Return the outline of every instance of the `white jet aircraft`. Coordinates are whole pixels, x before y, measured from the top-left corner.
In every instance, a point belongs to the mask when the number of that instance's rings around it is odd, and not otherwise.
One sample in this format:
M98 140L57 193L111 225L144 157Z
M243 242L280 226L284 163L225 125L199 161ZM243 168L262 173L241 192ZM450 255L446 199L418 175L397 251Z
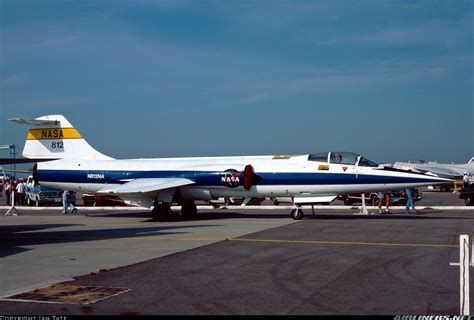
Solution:
M418 173L424 173L450 179L461 179L465 173L469 173L474 174L474 156L468 163L462 164L446 164L434 162L395 162L393 165L394 168L411 171Z
M299 205L311 203L329 202L335 199L338 195L426 186L450 181L442 178L406 172L381 166L357 154L340 152L330 152L314 154L296 155L167 158L119 160L109 157L95 150L86 142L78 131L61 115L50 115L32 119L9 119L17 123L31 125L23 151L23 157L38 160L33 169L34 180L42 185L79 192L118 196L127 202L152 209L152 217L156 220L165 220L170 211L170 205L175 202L181 205L181 212L184 217L191 218L197 214L195 200L210 200L222 197L245 197L244 205L254 197L292 197L295 207L291 212L292 219L301 219L304 215Z

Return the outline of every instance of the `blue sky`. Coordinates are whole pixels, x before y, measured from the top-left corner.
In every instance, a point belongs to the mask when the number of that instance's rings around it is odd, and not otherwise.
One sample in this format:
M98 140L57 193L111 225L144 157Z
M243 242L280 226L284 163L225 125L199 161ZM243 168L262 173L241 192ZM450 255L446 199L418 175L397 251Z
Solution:
M15 144L21 151L28 128L7 122L10 117L36 117L49 114L64 114L95 149L116 158L313 153L331 150L354 151L380 162L423 159L444 162L467 162L474 154L474 1L248 1L179 1L102 0L88 1L48 1L0 0L0 144Z

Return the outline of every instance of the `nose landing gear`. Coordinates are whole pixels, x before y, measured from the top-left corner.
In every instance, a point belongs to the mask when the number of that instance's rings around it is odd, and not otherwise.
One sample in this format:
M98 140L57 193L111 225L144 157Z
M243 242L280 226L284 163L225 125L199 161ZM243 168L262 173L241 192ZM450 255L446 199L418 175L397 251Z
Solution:
M294 220L301 220L304 216L304 214L301 208L298 207L293 209L292 210L290 214L291 216Z

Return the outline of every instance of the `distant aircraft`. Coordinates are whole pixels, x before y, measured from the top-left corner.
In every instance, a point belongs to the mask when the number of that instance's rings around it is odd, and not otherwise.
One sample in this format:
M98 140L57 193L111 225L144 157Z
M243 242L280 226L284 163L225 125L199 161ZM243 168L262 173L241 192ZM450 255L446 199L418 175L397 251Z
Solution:
M468 173L474 174L474 156L468 163L464 164L445 164L433 162L396 162L393 164L393 168L401 169L410 171L418 173L423 173L437 176L455 180L458 179L462 179L463 175L467 172Z
M165 220L170 212L170 205L175 202L181 205L181 212L184 217L193 218L197 212L195 200L212 200L221 197L243 197L245 206L253 197L292 197L295 207L291 212L292 219L301 219L303 215L300 204L330 202L338 195L426 186L450 181L442 178L406 172L381 166L359 155L341 152L329 152L316 154L294 155L173 158L118 160L105 155L92 148L75 128L61 115L51 115L32 119L8 119L17 123L31 125L23 151L23 157L42 161L35 164L33 170L34 180L46 186L86 193L115 195L129 203L152 209L152 217L156 220Z

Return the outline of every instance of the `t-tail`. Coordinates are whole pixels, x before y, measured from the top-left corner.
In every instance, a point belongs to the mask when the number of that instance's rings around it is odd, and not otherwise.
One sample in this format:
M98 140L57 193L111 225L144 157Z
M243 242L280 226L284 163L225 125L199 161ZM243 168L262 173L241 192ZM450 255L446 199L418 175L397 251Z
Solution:
M89 145L81 135L70 123L63 115L49 115L33 119L28 119L14 118L8 120L21 124L31 125L31 128L28 133L22 155L23 157L33 159L92 159L99 160L114 159L97 151Z

